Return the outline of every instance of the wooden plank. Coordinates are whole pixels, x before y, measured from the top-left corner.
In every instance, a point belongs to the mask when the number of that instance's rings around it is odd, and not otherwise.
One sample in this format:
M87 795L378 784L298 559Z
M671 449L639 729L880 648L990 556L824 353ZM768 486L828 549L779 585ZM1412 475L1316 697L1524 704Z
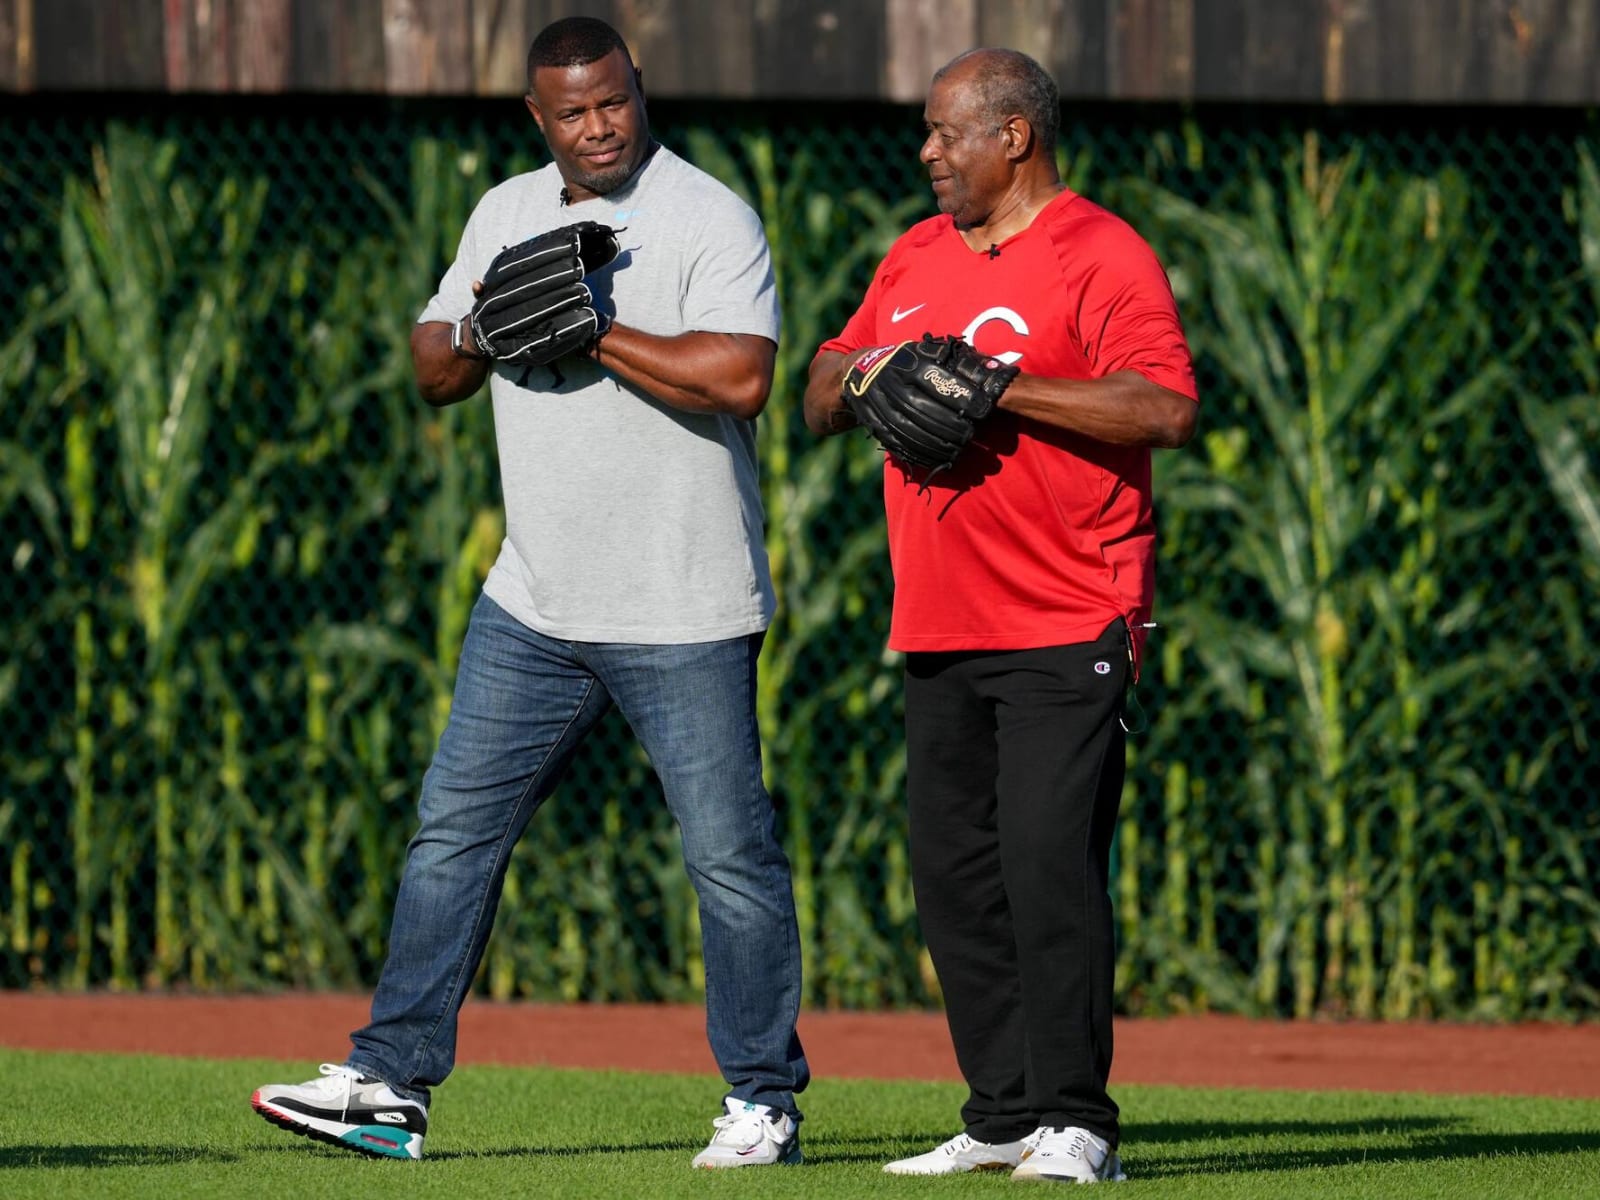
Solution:
M1457 4L1441 6L1413 6L1390 27L1386 19L1378 54L1381 72L1378 82L1379 95L1422 101L1452 96L1467 102L1482 94L1481 81L1489 68L1486 21L1496 0L1459 0Z
M456 0L383 0L383 32L385 55L385 89L392 95L441 94L466 94L472 90L471 31L469 7Z
M292 35L292 0L234 0L234 86L238 91L276 93L287 90L290 82Z
M234 44L231 34L235 6L232 0L165 0L163 40L165 88L173 92L196 91L219 92L232 89L234 74L232 65Z
M1288 100L1300 102L1316 102L1322 95L1324 62L1323 47L1324 13L1321 5L1287 4L1280 0L1248 0L1249 22L1247 94L1251 99Z
M32 8L37 85L41 88L99 90L158 90L164 87L162 0L121 0L113 5L92 0L45 0Z
M1349 90L1353 82L1358 91L1369 89L1376 75L1371 54L1375 23L1372 7L1363 0L1325 0L1323 31L1323 99L1330 103L1341 103L1350 98ZM1360 46L1360 53L1352 57L1351 46Z
M920 103L924 100L932 74L958 55L979 45L978 7L975 0L887 0L884 13L887 44L885 89L889 99L903 102Z
M99 7L93 0L46 0L34 9L35 30L37 41L37 83L41 88L94 90L117 86L106 74L104 37L98 21Z
M881 0L877 3L842 4L831 0L763 0L755 38L755 74L757 95L796 98L858 99L883 97L886 93L887 17Z
M102 31L103 71L111 87L139 90L160 90L164 88L163 47L163 0L118 0L114 3L98 5L96 17Z
M1113 98L1140 99L1188 98L1194 91L1194 0L1123 0L1118 4L1108 33L1107 94Z
M1329 0L1324 98L1330 101L1449 103L1525 103L1594 104L1600 97L1600 11L1587 0L1519 0L1510 6L1499 0L1458 0L1457 4L1379 11L1361 0Z
M1200 99L1311 100L1321 99L1324 49L1321 33L1322 15L1316 6L1283 4L1282 0L1196 0L1194 20L1194 95Z
M23 92L32 90L34 70L33 0L0 0L0 91Z
M627 4L619 27L643 71L647 95L682 97L750 97L756 93L755 52L756 6L746 3L730 4L723 0L663 0L656 4Z
M1578 0L1517 0L1516 4L1500 7L1490 28L1485 100L1500 102L1579 103L1595 101L1596 77L1600 75L1600 16L1595 3Z
M291 0L291 81L295 90L316 91L381 92L385 91L385 57L382 0Z
M1012 0L999 4L984 4L980 10L978 43L983 45L1009 47L1030 55L1050 71L1064 97L1103 97L1108 77L1109 1L1105 0Z
M1325 46L1324 99L1334 103L1371 101L1382 94L1386 74L1384 57L1387 52L1408 55L1412 32L1409 24L1395 19L1383 21L1366 0L1329 0Z
M526 56L532 34L528 27L527 6L520 0L475 0L471 7L471 67L474 92L481 95L523 95L526 91Z

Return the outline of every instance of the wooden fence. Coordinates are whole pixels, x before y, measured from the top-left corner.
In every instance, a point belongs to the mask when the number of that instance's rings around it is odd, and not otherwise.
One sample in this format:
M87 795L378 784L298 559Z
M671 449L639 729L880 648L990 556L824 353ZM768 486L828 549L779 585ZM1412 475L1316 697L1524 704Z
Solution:
M933 68L975 45L1008 45L1026 51L1052 68L1067 98L1108 99L1592 105L1600 99L1600 0L594 0L582 4L564 0L0 0L0 91L332 92L407 95L521 94L527 43L550 20L579 11L611 21L630 41L655 96L918 100Z

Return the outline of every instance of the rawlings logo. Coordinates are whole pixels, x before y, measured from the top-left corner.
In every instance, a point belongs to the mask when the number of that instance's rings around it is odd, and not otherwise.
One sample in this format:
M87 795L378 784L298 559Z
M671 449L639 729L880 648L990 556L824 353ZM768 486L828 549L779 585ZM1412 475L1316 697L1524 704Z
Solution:
M924 370L922 377L925 383L938 394L947 398L955 396L965 397L970 395L970 390L959 381L945 374L934 366Z
M898 344L881 346L868 351L855 361L852 369L865 373L870 370L874 363L892 353L899 348Z

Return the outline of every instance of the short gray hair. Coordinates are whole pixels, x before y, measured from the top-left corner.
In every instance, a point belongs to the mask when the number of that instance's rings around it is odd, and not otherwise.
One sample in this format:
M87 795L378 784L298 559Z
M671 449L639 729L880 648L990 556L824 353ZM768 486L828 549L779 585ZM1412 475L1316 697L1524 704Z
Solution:
M1059 91L1053 78L1036 60L1018 51L1004 48L978 48L957 56L934 74L932 82L937 83L957 66L979 57L984 60L974 75L973 83L981 112L997 124L1016 113L1028 120L1042 150L1053 151L1059 127L1060 109Z

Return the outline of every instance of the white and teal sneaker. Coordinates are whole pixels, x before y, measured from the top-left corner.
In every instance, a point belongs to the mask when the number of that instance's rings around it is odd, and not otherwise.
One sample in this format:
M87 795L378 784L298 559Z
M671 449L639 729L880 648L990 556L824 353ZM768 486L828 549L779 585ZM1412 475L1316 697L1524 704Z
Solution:
M725 1168L758 1165L799 1165L802 1161L797 1121L786 1113L771 1107L730 1098L725 1099L726 1115L714 1119L716 1130L709 1145L694 1158L692 1164L696 1168Z
M428 1122L425 1104L399 1096L383 1081L366 1077L348 1066L322 1063L319 1078L299 1085L266 1085L254 1091L250 1104L264 1119L292 1132L343 1148L381 1157L420 1160Z

